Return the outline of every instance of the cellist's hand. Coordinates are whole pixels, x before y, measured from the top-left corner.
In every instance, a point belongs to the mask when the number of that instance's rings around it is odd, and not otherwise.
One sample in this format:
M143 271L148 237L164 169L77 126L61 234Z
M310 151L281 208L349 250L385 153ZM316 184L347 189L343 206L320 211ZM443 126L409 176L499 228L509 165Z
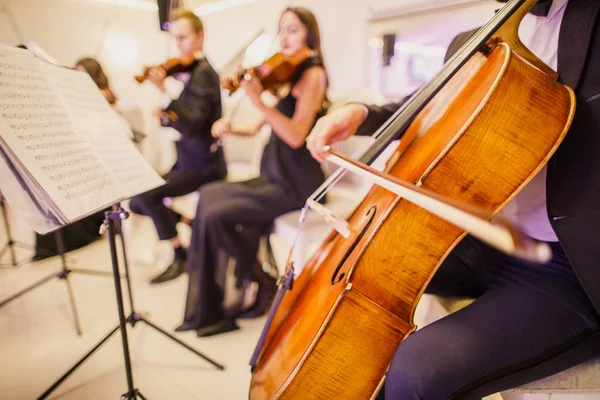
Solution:
M315 159L321 163L325 161L327 154L324 150L325 146L344 140L355 134L359 127L365 119L368 112L363 105L354 103L346 105L319 119L307 138L307 147Z

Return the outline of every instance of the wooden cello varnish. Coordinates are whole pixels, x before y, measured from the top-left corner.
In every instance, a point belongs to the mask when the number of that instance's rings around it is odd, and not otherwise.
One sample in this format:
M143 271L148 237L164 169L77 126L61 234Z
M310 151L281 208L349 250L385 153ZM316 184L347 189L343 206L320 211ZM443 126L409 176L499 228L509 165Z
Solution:
M375 186L348 220L353 235L347 240L333 232L300 275L278 309L252 377L249 399L370 399L376 392L399 343L415 329L413 317L419 298L445 257L466 233L462 230L383 189ZM413 182L448 198L497 212L513 198L547 162L567 132L576 110L573 90L556 82L557 75L521 45L516 34L521 19L537 1L527 0L489 42L489 51L473 56L417 117L404 135L400 147L387 164L387 172L406 181Z

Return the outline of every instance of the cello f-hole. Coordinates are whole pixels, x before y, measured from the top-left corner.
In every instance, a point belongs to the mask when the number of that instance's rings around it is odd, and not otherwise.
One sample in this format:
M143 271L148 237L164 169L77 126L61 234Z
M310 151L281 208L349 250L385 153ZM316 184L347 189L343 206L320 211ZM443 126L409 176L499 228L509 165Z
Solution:
M346 252L332 275L331 284L334 285L342 281L346 274L345 272L339 273L342 267L356 246L360 241L372 223L376 214L377 206L372 206L367 212L363 220L363 224L362 229Z

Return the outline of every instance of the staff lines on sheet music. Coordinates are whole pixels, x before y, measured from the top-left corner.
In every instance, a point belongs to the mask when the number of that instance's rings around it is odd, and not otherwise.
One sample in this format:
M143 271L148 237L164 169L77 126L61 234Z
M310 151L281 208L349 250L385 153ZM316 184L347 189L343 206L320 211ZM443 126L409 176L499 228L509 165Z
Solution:
M71 169L66 172L62 172L57 174L50 175L51 179L56 182L60 182L66 180L75 176L79 176L83 173L101 169L103 167L99 163L95 163L84 167L80 166L76 169ZM78 166L78 164L74 162L70 162L66 163L62 163L68 166Z
M59 120L65 124L69 124L69 116L64 112L49 111L51 112L37 113L12 113L2 112L1 116L8 120L14 120L16 119L29 121L32 120L49 120L47 119Z
M4 103L0 98L0 110L6 112L27 111L32 112L42 110L51 111L56 110L64 112L64 108L60 104L44 104L24 102L22 103ZM47 101L49 103L51 99L59 100L55 97L48 97ZM25 98L30 98L29 96Z
M38 73L39 75L39 71L36 65L31 63L27 63L19 64L0 62L0 69L8 70L13 71L25 71L31 73Z
M26 149L30 151L34 151L42 149L46 149L57 148L73 145L79 144L86 143L86 142L80 139L74 139L72 140L59 140L53 141L46 143L31 145L25 145Z
M27 121L27 122L9 124L10 127L16 130L37 129L53 128L60 127L64 127L65 125L63 122L57 121L58 122L48 121L36 123Z
M35 94L29 93L18 93L12 92L10 93L2 93L2 99L16 99L36 101L44 102L41 104L37 104L37 107L43 108L45 106L56 108L63 108L59 105L50 104L53 101L59 102L60 100L57 96L52 93L48 95ZM17 104L13 106L18 107ZM2 101L0 98L0 104ZM28 104L27 102L22 104Z
M59 190L64 193L65 198L69 200L83 196L97 191L102 189L107 181L108 175L105 171L101 171L92 175L84 177L75 181L58 186ZM80 189L78 190L71 190L73 189Z
M28 143L32 141L36 142L44 141L53 140L57 138L63 138L73 136L75 136L74 131L62 130L60 131L55 131L47 133L42 135L34 133L19 133L16 135L22 143Z
M0 80L0 88L3 91L8 89L25 90L29 90L35 93L41 93L39 92L48 93L53 93L52 87L45 85L34 84L24 83L13 83Z
M39 83L45 83L44 79L38 75L32 75L31 72L33 71L26 71L29 73L16 73L13 71L8 72L4 69L0 67L0 80L5 79L21 79L24 81L31 81Z
M90 157L93 156L92 149L90 148L80 148L76 149L68 150L64 151L41 154L37 154L33 156L36 161L41 161L49 159L54 160L59 159L65 157L69 157L74 156L78 154L86 154L86 157Z
M58 161L55 158L52 162L48 163L40 163L40 165L44 171L49 172L60 170L71 167L76 167L90 163L90 160L97 163L99 161L93 159L88 156L90 155L84 155L82 157Z

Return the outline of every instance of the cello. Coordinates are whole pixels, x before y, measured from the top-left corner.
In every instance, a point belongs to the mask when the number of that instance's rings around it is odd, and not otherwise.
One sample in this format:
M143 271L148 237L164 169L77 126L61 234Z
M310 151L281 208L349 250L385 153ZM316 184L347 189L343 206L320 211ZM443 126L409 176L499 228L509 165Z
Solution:
M357 163L330 152L329 159L349 168L359 169L376 178L377 184L348 218L346 236L333 231L294 281L294 265L289 262L274 305L252 360L253 371L249 395L251 400L274 399L365 399L374 397L383 383L385 373L396 349L416 328L413 318L417 304L427 285L445 258L470 229L460 218L447 218L439 210L396 189L402 186L421 195L433 194L428 197L467 212L471 208L490 210L483 219L492 219L540 170L556 150L567 133L575 113L575 98L573 90L557 82L557 74L523 46L518 38L518 25L538 0L511 0L454 56L431 82L417 91L376 134L377 140ZM506 252L541 260L544 252L529 249L518 236L510 233L502 239L487 239ZM402 133L401 144L388 162L384 173L376 174L360 164L371 162L391 140ZM318 198L339 176L334 175L313 197Z

